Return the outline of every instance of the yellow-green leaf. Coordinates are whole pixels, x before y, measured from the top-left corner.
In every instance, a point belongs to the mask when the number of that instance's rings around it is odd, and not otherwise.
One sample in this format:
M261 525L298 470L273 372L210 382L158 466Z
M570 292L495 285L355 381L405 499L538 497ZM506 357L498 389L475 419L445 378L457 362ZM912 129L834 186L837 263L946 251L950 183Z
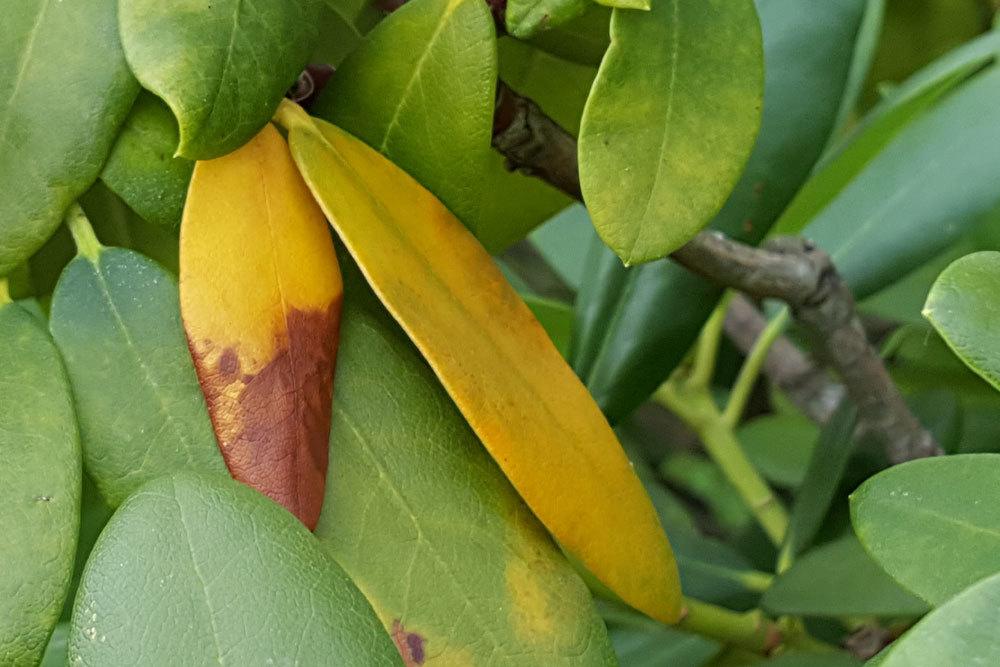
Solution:
M635 608L665 622L676 621L680 613L680 593L675 562L652 505L603 415L540 325L482 247L440 201L382 155L336 127L310 117L289 102L278 113L288 130L292 153L315 197L383 303L415 343L471 426L528 505L558 541L610 589Z
M326 474L332 381L342 290L340 273L324 217L295 168L284 140L270 123L249 143L225 157L196 163L182 221L180 276L181 311L188 341L222 452L232 475L284 505L312 529L321 509Z

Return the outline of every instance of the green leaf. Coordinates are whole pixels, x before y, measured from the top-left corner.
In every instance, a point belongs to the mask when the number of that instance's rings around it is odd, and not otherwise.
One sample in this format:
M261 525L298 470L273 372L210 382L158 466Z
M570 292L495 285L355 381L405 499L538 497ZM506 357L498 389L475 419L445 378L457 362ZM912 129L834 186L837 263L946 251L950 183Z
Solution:
M139 89L127 67L119 43L114 0L19 0L5 5L0 30L0 98L5 101L0 110L0 232L0 276L5 275L39 249L58 226L66 209L97 178L117 131Z
M927 604L900 587L865 551L853 536L848 536L810 550L788 570L776 578L761 600L762 607L775 615L827 616L877 616L881 617L918 616L927 611Z
M884 471L865 482L851 497L852 524L861 542L884 569L905 587L933 604L939 604L980 579L1000 571L1000 515L996 512L992 498L1000 484L1000 454L968 454L913 461Z
M614 10L611 21L612 43L603 60L584 113L579 143L581 189L599 235L627 265L662 258L685 243L717 215L735 186L752 151L761 120L763 85L763 60L760 28L752 0L661 0L648 12Z
M1000 252L985 251L971 254L957 260L945 269L934 284L928 297L923 313L954 352L976 373L996 388L1000 390L1000 347L995 334L1000 323L1000 314L994 306L1000 284Z
M841 0L819 3L803 13L799 0L761 0L758 4L763 34L766 66L762 127L745 173L712 227L748 243L759 241L805 179L829 138L851 67L855 42L866 6L865 0ZM623 418L656 389L685 355L721 294L718 288L668 261L654 262L625 271L614 254L597 241L592 250L577 303L577 320L572 359L573 366L612 421Z
M345 129L387 156L430 190L490 248L501 230L482 227L483 191L477 181L495 158L490 147L497 67L493 20L483 0L412 0L393 13L367 36L363 44L342 64L314 106L313 112Z
M101 493L115 507L147 480L182 469L227 474L215 439L181 325L176 280L155 263L129 250L102 247L94 259L78 255L65 270L54 293L50 328L63 355L74 392L83 445L84 460Z
M783 487L798 487L804 479L819 431L816 425L806 418L796 415L768 415L753 419L746 423L738 430L737 437L751 463L770 481Z
M1000 653L1000 634L995 632L996 611L1000 603L1000 575L994 575L962 592L932 612L879 655L877 664L881 667L940 667L944 665L992 665ZM951 565L956 566L961 561L953 561Z
M849 459L855 448L854 433L858 412L850 401L844 401L824 427L814 448L805 475L792 507L789 527L782 550L788 556L795 556L811 543L821 527L843 477Z
M314 46L320 6L317 0L199 0L165 3L158 0L119 0L118 13L122 42L129 65L143 86L164 100L178 119L180 139L177 154L192 159L206 159L227 154L250 140L269 121L282 97L306 64Z
M598 4L613 8L648 10L651 10L651 0L594 0Z
M486 453L419 354L379 306L352 267L345 270L345 295L331 431L330 470L323 513L315 533L369 598L382 621L413 664L422 664L421 655L434 656L445 663L484 664L496 661L517 664L606 664L611 658L610 643L585 586Z
M144 92L138 98L118 137L101 175L102 180L136 212L148 221L165 226L179 226L187 189L194 166L193 161L173 156L178 142L177 123L169 109L155 96Z
M530 40L532 44L557 57L577 63L594 67L599 65L610 43L609 35L610 9L591 3L581 15L564 23L539 32Z
M153 481L131 497L118 509L99 539L86 568L74 608L69 648L70 664L124 665L151 664L304 664L381 665L400 664L397 653L364 597L304 526L283 508L250 488L228 479L183 473Z
M704 637L664 626L620 606L602 605L602 613L608 625L619 663L628 667L701 667L721 650L720 644Z
M0 486L3 490L3 501L0 505L0 526L2 561L0 568L0 665L36 664L59 617L70 581L79 526L81 471L79 442L68 382L57 351L40 318L14 302L0 305L0 417Z
M524 301L549 335L558 350L565 356L568 350L569 342L572 334L573 318L573 311L570 305L554 300L528 294L523 296Z
M50 638L39 666L42 667L65 667L68 663L68 646L69 622L60 622L55 628Z
M508 0L505 13L505 20L507 31L516 38L527 39L550 28L558 26L583 14L590 4L590 0Z
M951 244L1000 202L1000 190L991 174L1000 167L1000 155L989 148L1000 141L1000 127L988 118L1000 101L1000 68L994 66L974 77L906 127L812 221L802 232L829 253L858 298L862 298L889 284Z

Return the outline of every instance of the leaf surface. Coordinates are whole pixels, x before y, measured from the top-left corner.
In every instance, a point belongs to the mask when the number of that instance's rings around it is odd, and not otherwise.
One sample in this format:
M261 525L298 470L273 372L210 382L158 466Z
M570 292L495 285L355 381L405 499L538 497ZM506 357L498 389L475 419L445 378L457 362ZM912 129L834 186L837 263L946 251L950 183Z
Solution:
M19 0L6 4L0 27L0 143L0 258L0 276L5 275L39 249L58 226L66 209L97 178L117 131L139 89L127 66L120 46L114 8L115 3L109 0Z
M584 112L579 142L580 177L582 192L600 238L628 265L662 258L688 241L718 213L735 186L752 151L761 120L763 85L763 60L760 27L752 0L661 0L648 12L614 10L611 21L611 45L605 55Z
M967 255L955 261L944 270L935 282L928 296L923 313L954 352L976 373L996 388L1000 390L1000 345L995 334L1000 328L1000 311L994 306L1000 290L1000 252L984 251Z
M56 348L39 318L18 304L0 301L0 413L0 484L4 499L0 506L0 551L3 555L0 570L0 663L6 665L37 664L58 618L70 583L80 518L81 464L79 442L68 381Z
M590 4L590 0L508 0L505 12L505 22L507 30L510 34L519 39L526 39L567 22L583 14Z
M124 249L100 247L93 256L78 255L63 271L53 297L50 328L67 367L79 421L84 460L102 494L113 508L148 480L183 469L225 474L181 326L176 281L163 268L137 253Z
M330 439L331 464L323 513L315 533L365 593L409 664L488 664L603 665L611 661L611 647L588 590L490 458L418 352L382 308L355 269L345 272L347 295Z
M399 658L365 598L307 530L286 511L252 489L228 479L184 473L152 481L123 504L102 533L89 560L74 607L69 644L70 664L123 665L228 663L238 665L294 664L313 665L400 665Z
M654 511L608 423L533 316L479 243L437 199L384 157L336 127L310 118L291 104L282 109L294 157L327 216L381 300L428 361L480 439L523 498L556 539L606 585L629 604L662 621L675 621L680 610L676 565Z
M122 42L129 65L144 87L164 100L178 119L180 139L177 154L192 159L212 158L229 153L253 138L269 120L277 105L307 63L317 37L316 30L320 7L317 0L195 0L165 3L157 0L119 0L118 13Z
M1000 515L996 512L992 499L1000 487L1000 454L969 454L919 460L896 466L869 479L851 497L851 516L855 531L864 546L886 571L905 587L933 604L940 604L971 584L1000 571Z
M330 406L342 291L341 277L325 218L298 173L284 140L270 123L253 140L227 157L196 163L181 229L180 304L187 338L222 453L233 476L274 499L313 529L321 510L327 465Z

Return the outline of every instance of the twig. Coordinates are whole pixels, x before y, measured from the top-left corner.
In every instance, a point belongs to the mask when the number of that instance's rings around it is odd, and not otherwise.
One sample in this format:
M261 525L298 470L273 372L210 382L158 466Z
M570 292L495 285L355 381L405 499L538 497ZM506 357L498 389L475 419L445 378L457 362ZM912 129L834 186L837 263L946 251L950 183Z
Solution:
M572 304L576 296L575 290L552 268L544 257L530 241L525 239L518 242L503 252L501 258L517 275L521 277L532 291L539 296Z
M941 451L933 436L916 420L896 388L876 351L870 346L855 311L853 295L840 278L828 255L805 240L794 238L777 238L760 248L739 244L716 232L702 232L672 255L673 259L693 271L721 285L741 291L753 297L780 299L788 304L794 317L813 339L819 356L838 373L853 401L857 402L864 432L885 447L888 458L895 463L936 454ZM519 95L501 82L498 87L493 146L505 156L509 167L543 179L574 198L581 199L575 139L531 101Z

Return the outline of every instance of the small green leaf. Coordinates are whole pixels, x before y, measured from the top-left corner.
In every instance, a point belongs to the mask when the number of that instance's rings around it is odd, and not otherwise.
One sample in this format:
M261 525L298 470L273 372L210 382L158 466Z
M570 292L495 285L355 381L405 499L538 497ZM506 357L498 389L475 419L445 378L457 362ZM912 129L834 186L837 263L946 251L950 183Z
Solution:
M56 349L40 318L17 303L4 303L0 293L0 471L3 501L0 505L0 630L0 665L36 664L58 619L70 582L80 517L81 464L79 442L68 381Z
M114 0L19 0L5 4L0 31L0 98L5 101L0 114L0 276L5 275L39 249L58 226L66 209L97 177L118 129L139 89L126 65L119 42Z
M768 415L750 420L739 429L737 436L747 456L757 469L770 481L784 487L796 487L801 484L806 473L819 431L818 427L808 419L797 415Z
M630 9L647 10L647 11L651 9L651 0L595 0L596 3L602 5L613 8Z
M993 665L1000 653L1000 635L995 630L997 608L1000 607L1000 575L995 575L966 589L928 615L879 655L877 664L881 667L941 667L945 665ZM951 567L962 567L962 560L952 560Z
M313 108L315 114L340 126L390 158L440 198L488 247L492 230L483 229L479 223L483 200L476 180L486 172L493 157L490 142L497 71L493 21L483 0L412 0L391 15L368 35L362 45L341 65Z
M505 13L505 20L507 31L516 38L527 39L550 28L558 26L579 16L590 6L590 0L508 0Z
M1000 321L1000 311L994 306L1000 290L1000 252L985 251L971 254L957 260L945 269L934 284L928 297L923 313L954 352L976 373L996 388L1000 390L1000 343L996 336Z
M74 392L87 468L107 501L115 507L147 480L182 469L227 474L212 428L180 320L176 280L157 264L129 250L100 247L93 261L80 255L65 270L54 293L50 327L65 360Z
M609 34L609 26L611 11L607 8L592 3L581 15L567 22L538 33L531 39L530 43L555 56L572 62L595 67L599 65L610 43Z
M39 666L42 667L65 667L68 663L68 645L69 623L65 621L59 623L55 628L50 638Z
M207 159L231 152L251 139L270 120L281 99L299 75L314 48L320 6L317 0L197 0L165 3L158 0L119 0L118 13L122 42L129 65L143 86L164 100L178 119L180 142L176 153L190 159Z
M996 511L993 497L1000 486L1000 454L969 454L918 460L891 468L866 481L851 497L852 524L861 542L886 571L905 587L936 606L971 584L1000 571L1000 515Z
M70 664L119 665L159 664L198 665L227 663L237 665L295 664L312 665L400 665L399 657L364 597L302 524L280 506L250 488L229 479L184 473L155 480L130 497L119 509L101 535L87 565L73 611L69 648Z
M315 533L368 596L382 621L413 664L422 664L421 655L434 656L443 663L470 664L508 663L600 665L610 660L611 646L586 587L492 461L419 354L376 301L348 260L343 262L346 284L331 433L330 468L323 513Z
M761 122L763 87L763 59L760 27L752 0L661 0L648 12L614 10L611 21L612 43L602 63L584 113L579 143L581 189L599 235L627 265L661 258L684 244L718 214L735 186L750 154Z
M918 616L927 611L927 604L900 587L865 551L854 536L848 536L810 550L788 570L778 577L764 595L760 603L769 613L809 616L877 616L881 617Z
M140 95L115 143L101 176L102 180L136 212L147 221L166 226L179 226L187 189L194 166L193 161L173 156L178 142L178 130L176 121L169 109L155 96L145 92Z

